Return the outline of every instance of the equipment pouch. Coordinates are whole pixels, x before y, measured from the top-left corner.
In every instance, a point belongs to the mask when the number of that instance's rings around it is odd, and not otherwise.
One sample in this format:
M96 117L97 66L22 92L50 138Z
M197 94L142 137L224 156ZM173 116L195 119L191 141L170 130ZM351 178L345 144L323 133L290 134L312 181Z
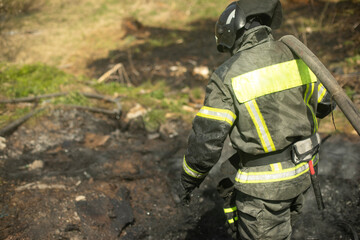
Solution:
M317 133L310 137L295 143L291 146L291 154L292 160L294 164L298 164L302 162L308 162L318 153L320 146L321 138L320 140L320 135Z

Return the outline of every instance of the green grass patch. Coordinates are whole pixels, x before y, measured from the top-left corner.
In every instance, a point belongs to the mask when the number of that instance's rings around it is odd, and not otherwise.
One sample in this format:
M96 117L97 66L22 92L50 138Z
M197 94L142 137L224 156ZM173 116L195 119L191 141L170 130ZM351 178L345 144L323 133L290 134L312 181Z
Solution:
M42 64L34 64L18 66L19 65L9 65L1 62L0 67L0 93L1 97L10 99L48 94L62 92L62 87L73 85L76 79L75 77L56 68ZM2 113L0 117L0 127L3 127L9 123L23 116L31 111L31 106L24 104L20 104L16 106L1 104L0 109ZM91 104L87 98L75 91L73 92L70 91L68 95L51 99L52 104L63 104L87 106Z
M356 91L350 87L348 86L346 86L344 90L348 97L351 99L353 98L354 94L356 94Z
M54 67L48 66L40 63L38 64L33 64L20 66L14 65L8 66L2 65L0 75L0 94L5 96L9 98L16 98L29 96L33 95L33 96L52 93L61 91L61 86L69 83L75 78Z
M10 112L11 111L6 112L6 114L1 114L0 117L0 128L2 128L8 124L8 123L13 121L17 119L22 117L31 111L31 108L29 107L25 107L21 108L17 108ZM6 111L6 110L3 104L0 108L1 111Z
M19 66L2 64L0 67L0 96L7 98L15 98L33 96L61 92L66 88L67 95L46 100L46 102L56 105L70 105L91 106L98 105L94 101L85 97L78 92L81 85L89 82L90 80L85 78L81 79L65 73L57 68L40 64L36 64ZM155 82L148 81L139 86L128 86L116 82L104 83L91 85L94 90L104 95L113 96L119 96L124 107L124 111L132 107L135 103L139 103L149 111L144 117L145 128L149 131L155 131L166 119L166 113L180 114L178 116L188 115L192 114L183 110L183 106L188 104L190 98L197 99L202 98L202 90L198 88L193 89L187 93L172 90L165 81L160 80ZM4 104L0 106L0 111L6 114L1 114L0 125L2 126L9 122L22 116L30 111L28 105L21 104L15 107L11 107Z
M94 88L101 93L109 95L120 94L126 93L127 89L128 88L124 85L117 82L112 82L108 83L98 83L94 85Z
M70 92L69 94L65 96L59 97L53 100L53 103L57 105L57 104L62 105L71 105L86 106L90 106L92 105L90 100L83 95L77 92Z
M188 114L182 110L182 106L187 104L189 101L189 94L176 91L171 91L170 87L163 81L160 81L155 83L146 82L139 86L135 87L129 87L119 83L114 82L103 84L97 84L94 86L96 90L103 94L108 95L117 95L121 96L121 102L133 103L136 102L149 109L153 109L149 112L155 111L146 118L153 123L154 119L158 122L166 116L164 115L168 112L184 114ZM200 97L201 92L200 88L198 91L194 89L195 93L199 92L199 94L193 94Z
M170 87L163 81L160 81L155 83L147 82L137 87L128 87L122 84L114 82L103 84L96 84L95 89L103 94L112 95L117 95L121 96L121 101L124 107L125 106L133 105L134 103L138 103L149 110L143 119L146 130L150 132L154 132L158 130L162 123L166 122L166 114L169 113L177 114L184 119L191 118L192 113L188 113L181 108L189 102L189 94L182 93L178 91L171 91ZM126 108L124 108L125 112Z
M123 84L117 83L118 82L113 82L105 84L95 84L95 89L103 94L109 95L113 95L118 94L116 95L124 96L123 100L132 100L141 104L147 107L153 107L160 103L162 99L166 98L167 96L165 93L169 91L169 89L164 82L161 81L154 84L150 82L146 82L141 85L137 87L129 87Z
M356 68L354 67L359 67L360 59L360 55L358 54L352 57L346 58L345 61L349 66L349 67Z
M199 100L203 98L204 92L203 88L202 88L196 87L198 88L195 88L191 90L191 94L195 99Z
M169 32L169 33L164 36L164 35L155 36L155 37L148 39L147 44L152 47L164 47L169 46L176 43L177 42L182 40L182 38L179 33L173 32Z
M165 117L166 111L161 109L156 109L149 111L144 117L144 122L146 130L150 132L154 132L158 130L159 129L161 124L165 122L166 118Z

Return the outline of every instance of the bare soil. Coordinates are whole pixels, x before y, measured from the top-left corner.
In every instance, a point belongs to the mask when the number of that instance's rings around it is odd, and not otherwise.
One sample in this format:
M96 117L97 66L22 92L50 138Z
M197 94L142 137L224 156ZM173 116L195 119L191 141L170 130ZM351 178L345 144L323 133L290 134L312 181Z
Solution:
M162 130L156 135L146 132L139 118L126 124L123 118L115 119L78 110L57 108L50 110L36 121L21 126L12 134L6 137L6 147L0 150L0 239L178 239L231 239L224 226L225 219L221 206L222 202L215 189L217 181L221 176L217 164L199 189L194 191L192 202L188 208L178 204L177 189L183 154L186 149L187 136L191 126L178 119L169 119ZM319 176L326 209L322 212L318 211L312 189L308 191L304 213L294 229L293 239L354 239L354 232L360 233L360 160L360 137L350 133L346 134L333 132L328 136L328 125L324 125L321 129L325 141L322 146ZM194 67L200 65L208 66L212 70L227 57L217 53L213 41L214 19L194 23L196 30L189 32L177 32L185 42L155 49L140 45L140 52L118 51L109 53L109 57L87 63L90 72L98 78L111 64L122 62L136 85L140 84L145 75L152 80L163 78L176 89L186 87L205 86L206 80L193 74ZM320 52L320 57L327 65L336 59L354 55L354 45L340 45L350 38L359 47L359 31L352 29L359 16L346 19L340 32L320 35L310 33L306 40L311 49ZM171 30L135 24L135 28L129 27L127 31L133 31L139 38L149 35L168 36ZM288 6L288 13L305 14L321 14L325 4L320 2L312 9L307 5ZM359 10L359 5L345 2L331 5L329 9L354 9ZM347 77L345 84L357 89L359 81L359 74ZM219 162L224 161L230 151L227 146ZM286 25L278 34L282 35L289 30ZM176 71L172 70L168 66L177 66ZM134 24L134 20L130 20L129 25ZM183 66L187 71L179 71Z

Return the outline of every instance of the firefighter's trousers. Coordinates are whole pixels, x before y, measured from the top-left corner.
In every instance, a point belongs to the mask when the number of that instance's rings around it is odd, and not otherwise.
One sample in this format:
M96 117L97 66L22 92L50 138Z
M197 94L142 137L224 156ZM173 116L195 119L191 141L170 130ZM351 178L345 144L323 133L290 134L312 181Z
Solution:
M292 227L296 219L300 215L303 205L305 193L301 194L295 198L287 200L266 200L253 197L245 194L239 191L235 190L236 194L236 202L238 219L236 222L237 224L238 238L243 239L259 239L264 240L291 239Z

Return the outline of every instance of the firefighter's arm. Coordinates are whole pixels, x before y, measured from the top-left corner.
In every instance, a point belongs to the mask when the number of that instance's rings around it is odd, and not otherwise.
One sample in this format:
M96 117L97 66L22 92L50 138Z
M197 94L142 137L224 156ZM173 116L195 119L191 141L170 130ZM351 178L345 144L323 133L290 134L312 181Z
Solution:
M223 83L219 77L214 73L212 76L206 89L206 94L204 104L193 120L193 126L188 141L188 148L183 160L183 167L181 177L181 185L187 195L195 188L198 187L207 175L210 170L216 163L220 157L224 142L232 127L236 118L233 102L228 88Z
M329 114L335 109L336 105L335 101L332 100L330 94L321 83L319 83L317 88L318 94L318 102L316 116L319 118L323 118Z

